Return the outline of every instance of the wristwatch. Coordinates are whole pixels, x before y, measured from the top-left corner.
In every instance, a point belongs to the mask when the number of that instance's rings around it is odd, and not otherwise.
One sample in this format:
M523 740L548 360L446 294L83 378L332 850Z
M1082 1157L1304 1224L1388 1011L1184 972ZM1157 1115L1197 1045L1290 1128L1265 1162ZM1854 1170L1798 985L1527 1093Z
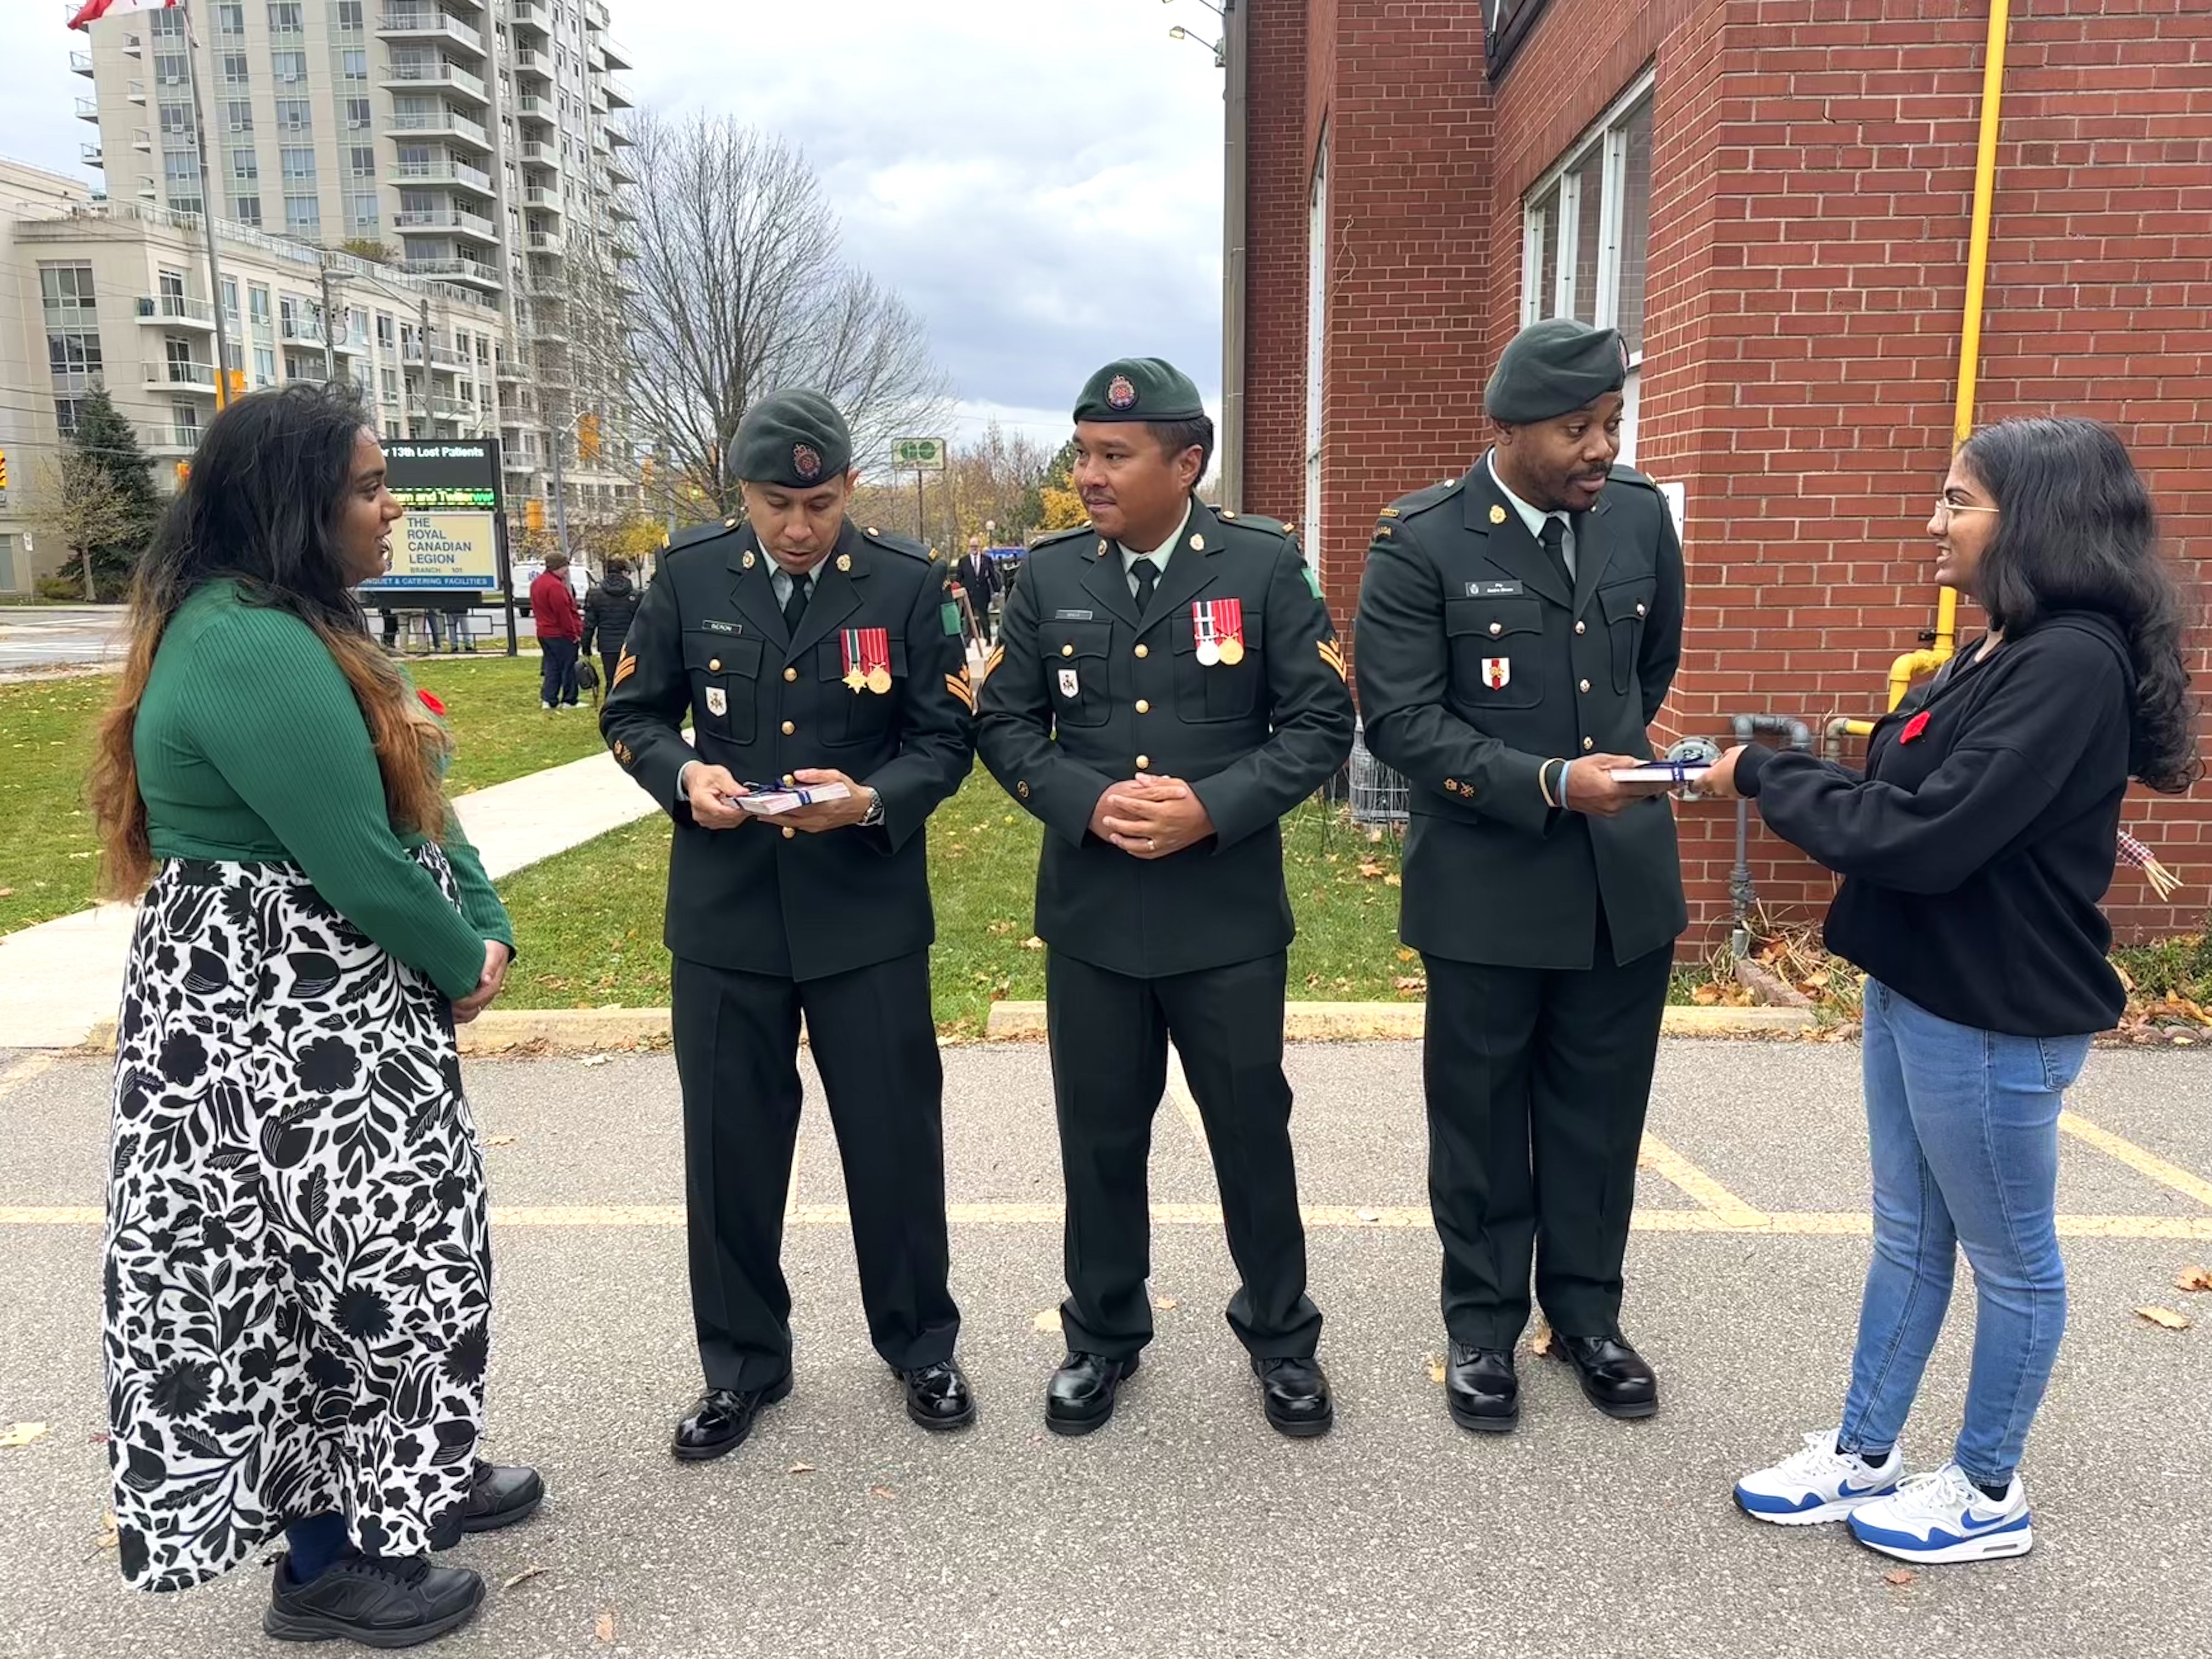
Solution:
M870 803L866 812L860 823L860 827L877 827L881 825L884 819L884 807L880 793L871 787L868 791Z

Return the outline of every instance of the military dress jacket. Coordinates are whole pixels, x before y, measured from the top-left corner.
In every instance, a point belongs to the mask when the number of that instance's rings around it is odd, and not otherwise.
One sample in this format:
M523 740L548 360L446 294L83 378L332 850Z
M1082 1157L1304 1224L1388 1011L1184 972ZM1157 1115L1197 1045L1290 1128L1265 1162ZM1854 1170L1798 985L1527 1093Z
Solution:
M1617 466L1595 508L1573 518L1577 567L1571 590L1493 478L1484 459L1460 480L1407 495L1383 512L1370 547L1356 628L1358 681L1366 745L1410 786L1400 933L1407 945L1457 962L1545 969L1590 967L1601 898L1616 960L1626 963L1668 945L1687 927L1674 817L1666 798L1646 799L1613 818L1589 817L1548 805L1540 773L1548 760L1600 752L1650 757L1648 728L1668 694L1680 657L1685 585L1680 546L1662 496L1644 475Z
M738 519L672 545L634 620L602 714L601 730L616 759L675 821L664 939L674 956L725 969L811 981L926 950L935 936L926 861L926 819L959 787L973 763L973 693L957 613L947 607L941 570L916 544L845 524L832 553L817 567L811 599L793 638L769 580L774 565L747 524ZM786 830L767 817L717 831L696 825L677 780L692 759L726 767L740 783L780 785L803 769L836 769L881 794L884 823L812 834ZM884 629L891 683L884 694L848 687L844 637L853 629Z
M978 751L999 782L1048 828L1038 875L1036 930L1051 948L1109 971L1141 977L1164 976L1250 961L1287 947L1295 932L1283 878L1279 821L1340 769L1349 753L1356 720L1333 624L1295 539L1275 521L1218 512L1198 502L1141 617L1119 547L1087 527L1038 543L1006 606L1000 637L978 695ZM1109 786L1144 775L1184 781L1206 807L1217 834L1165 859L1137 860L1090 833L1090 818ZM1201 662L1195 605L1241 602L1243 649L1240 661Z

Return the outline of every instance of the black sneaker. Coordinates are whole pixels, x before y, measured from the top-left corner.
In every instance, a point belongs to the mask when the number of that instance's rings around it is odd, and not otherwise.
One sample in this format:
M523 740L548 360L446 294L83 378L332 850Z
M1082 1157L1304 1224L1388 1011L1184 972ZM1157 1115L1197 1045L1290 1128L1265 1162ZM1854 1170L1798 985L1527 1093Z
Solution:
M272 1580L271 1601L264 1616L264 1632L274 1639L302 1642L345 1638L377 1649L400 1649L428 1641L463 1626L480 1607L486 1590L483 1579L474 1571L433 1566L427 1557L399 1558L371 1557L355 1552L347 1553L307 1584L292 1583L289 1554L280 1561Z

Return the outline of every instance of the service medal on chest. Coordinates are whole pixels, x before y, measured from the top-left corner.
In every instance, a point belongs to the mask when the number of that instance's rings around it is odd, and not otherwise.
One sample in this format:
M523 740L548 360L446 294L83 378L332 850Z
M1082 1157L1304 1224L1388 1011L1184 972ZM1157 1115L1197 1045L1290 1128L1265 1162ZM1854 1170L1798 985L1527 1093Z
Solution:
M877 695L886 695L892 687L887 629L842 629L840 636L844 671L843 683L856 695L864 690Z
M1244 660L1245 650L1241 599L1196 600L1191 605L1196 659L1202 666L1226 665L1234 666Z

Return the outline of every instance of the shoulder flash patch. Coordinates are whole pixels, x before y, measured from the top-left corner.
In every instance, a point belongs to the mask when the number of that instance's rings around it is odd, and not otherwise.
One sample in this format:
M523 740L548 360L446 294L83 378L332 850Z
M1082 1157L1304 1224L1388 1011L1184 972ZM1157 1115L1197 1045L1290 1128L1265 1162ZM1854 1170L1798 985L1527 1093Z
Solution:
M1385 519L1395 519L1401 516L1400 509L1395 507L1381 509L1380 516Z

